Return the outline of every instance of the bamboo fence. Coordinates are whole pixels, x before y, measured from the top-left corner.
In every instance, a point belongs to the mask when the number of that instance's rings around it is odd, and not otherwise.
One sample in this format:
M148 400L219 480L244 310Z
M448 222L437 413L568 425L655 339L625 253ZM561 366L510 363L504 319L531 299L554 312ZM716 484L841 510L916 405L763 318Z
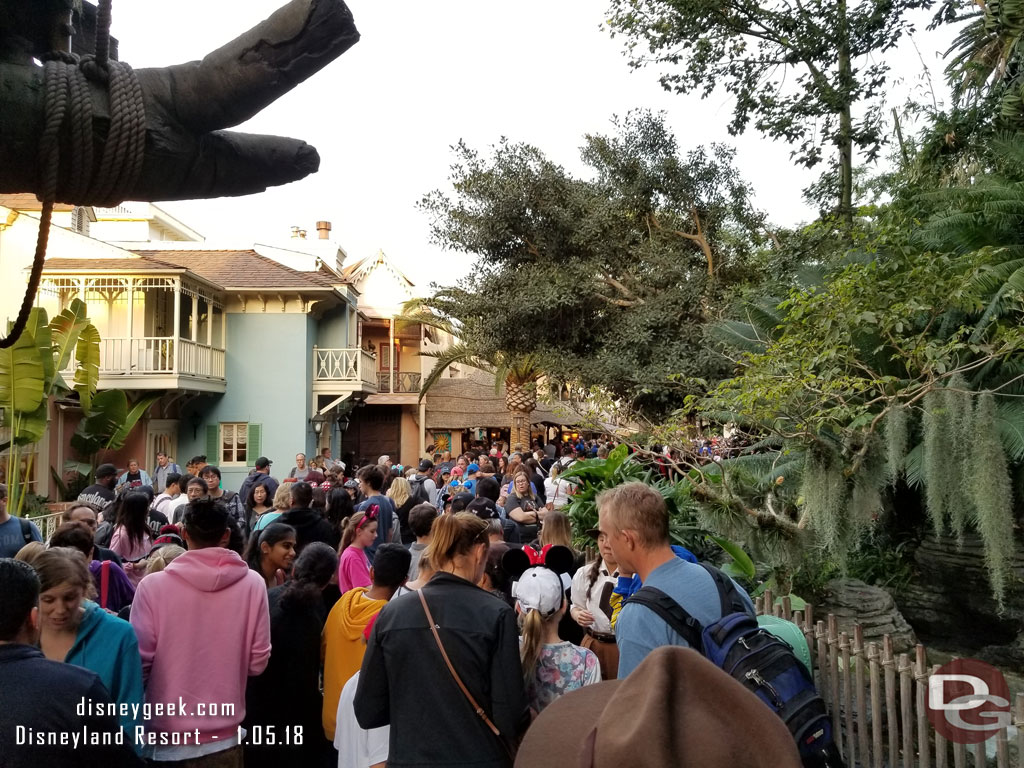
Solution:
M1013 704L1013 725L1015 729L1016 753L1011 761L1009 729L1004 727L987 743L973 745L951 744L930 725L927 715L928 680L938 667L928 667L924 645L917 644L914 655L894 654L892 636L884 635L882 643L872 642L865 644L861 627L856 624L853 634L838 631L838 623L834 614L815 622L813 608L809 603L804 611L792 611L789 596L775 602L769 590L755 600L757 614L769 613L794 622L802 630L811 652L816 684L830 711L836 742L849 768L979 768L990 766L998 768L1024 768L1024 693L1018 693ZM986 757L986 745L995 755Z

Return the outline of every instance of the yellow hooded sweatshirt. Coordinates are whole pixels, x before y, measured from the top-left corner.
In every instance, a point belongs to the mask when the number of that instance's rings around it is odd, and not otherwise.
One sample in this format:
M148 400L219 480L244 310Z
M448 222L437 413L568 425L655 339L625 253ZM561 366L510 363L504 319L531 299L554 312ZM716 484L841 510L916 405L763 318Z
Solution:
M338 702L345 683L360 669L366 646L364 631L374 616L387 604L387 600L377 600L366 597L367 587L359 587L344 593L329 614L322 635L321 655L324 663L324 693L322 720L326 738L333 743L335 733Z

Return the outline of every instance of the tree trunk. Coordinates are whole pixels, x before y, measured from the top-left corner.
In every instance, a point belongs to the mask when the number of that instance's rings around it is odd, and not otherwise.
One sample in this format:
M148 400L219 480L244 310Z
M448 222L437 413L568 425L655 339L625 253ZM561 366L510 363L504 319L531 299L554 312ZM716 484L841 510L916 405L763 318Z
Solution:
M505 404L511 415L510 446L513 451L528 450L530 446L530 429L532 413L536 406L536 381L521 383L506 379L505 384Z
M841 219L849 228L853 222L853 204L852 200L853 180L853 165L852 161L853 143L853 136L851 95L853 86L852 63L849 44L849 29L846 11L848 6L846 0L838 0L837 15L839 26L838 67L838 96L841 101L839 116L839 133L838 144L840 165L839 182L839 211Z

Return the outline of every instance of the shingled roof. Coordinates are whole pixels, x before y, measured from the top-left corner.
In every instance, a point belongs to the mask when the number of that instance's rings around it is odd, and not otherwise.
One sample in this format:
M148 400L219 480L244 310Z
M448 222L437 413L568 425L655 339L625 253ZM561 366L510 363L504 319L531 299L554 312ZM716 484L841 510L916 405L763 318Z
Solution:
M427 429L469 429L477 427L490 427L507 428L511 426L511 413L505 408L505 388L503 383L497 396L493 377L487 373L475 371L465 378L439 379L427 393L426 424ZM531 415L531 424L543 423L565 425L571 425L580 421L570 413L563 415L540 403Z
M325 269L309 272L294 270L259 254L250 249L241 250L137 250L133 252L144 258L164 261L178 265L228 290L244 289L330 289L345 282Z

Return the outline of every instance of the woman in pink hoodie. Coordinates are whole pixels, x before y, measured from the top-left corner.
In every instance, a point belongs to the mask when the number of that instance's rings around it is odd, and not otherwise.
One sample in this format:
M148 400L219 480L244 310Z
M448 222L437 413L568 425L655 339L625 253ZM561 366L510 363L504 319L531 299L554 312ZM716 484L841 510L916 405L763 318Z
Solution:
M262 673L270 656L270 628L267 590L263 579L236 553L225 548L230 537L232 523L226 507L214 499L190 501L184 514L184 537L190 548L161 572L152 574L140 583L131 612L131 623L137 633L146 687L146 701L165 707L147 722L144 757L157 762L193 759L229 749L237 750L241 764L240 726L245 715L245 691L248 676Z
M124 560L124 571L136 587L145 574L144 566L136 570L134 562L147 556L153 544L148 525L149 498L141 492L129 492L118 503L110 548Z

